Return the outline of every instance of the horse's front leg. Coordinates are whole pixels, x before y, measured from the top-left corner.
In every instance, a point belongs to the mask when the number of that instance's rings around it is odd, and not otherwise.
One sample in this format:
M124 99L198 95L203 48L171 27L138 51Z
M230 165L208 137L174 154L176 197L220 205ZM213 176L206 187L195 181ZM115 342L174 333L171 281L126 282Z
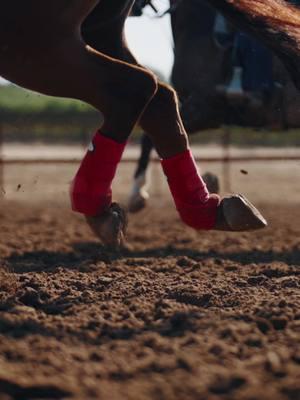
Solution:
M289 4L285 1L279 0L208 0L214 7L232 21L232 22L243 30L247 31L257 37L276 53L288 70L296 87L300 90L300 8Z
M85 100L103 112L104 122L101 128L97 131L74 179L71 190L71 195L73 210L84 214L89 225L96 234L105 244L115 247L122 244L126 227L126 221L125 214L120 207L112 202L111 184L113 180L128 138L141 113L156 91L157 85L155 77L149 72L105 56L89 48L87 52L91 58L87 57L86 61L91 68L86 75L95 78L94 88L90 87L85 96L78 94L78 98Z
M87 102L102 112L104 116L104 122L101 129L97 131L73 181L71 189L72 208L85 216L92 228L106 245L119 245L122 241L126 223L123 211L112 200L111 186L128 137L144 109L157 90L157 81L154 75L150 72L108 56L86 45L80 36L81 20L97 1L74 0L54 1L46 4L33 0L28 0L30 4L15 15L12 8L6 9L4 18L0 13L0 24L4 37L0 37L0 46L2 42L7 47L1 47L0 52L5 52L5 57L0 58L0 73L21 86L49 95L74 98ZM5 16L13 18L16 26L30 27L26 37L16 41L11 28L4 29ZM106 0L107 10L113 15L123 7L124 0ZM47 14L49 10L50 19L43 19L43 30L40 21L33 17L32 12ZM111 34L103 39L110 44L111 35L119 28L113 20ZM63 4L64 14L59 13ZM119 6L116 10L113 5ZM38 7L38 12L34 9Z
M232 196L221 200L218 195L210 194L205 181L201 178L189 147L188 138L180 116L176 92L169 85L159 82L155 94L145 108L139 120L141 126L150 137L161 159L162 167L167 178L170 189L177 209L183 222L198 230L202 229L207 230L212 229L234 231L258 229L265 226L266 222L256 209L244 197ZM96 48L117 58L136 64L136 61L129 51L121 36L116 36L113 42L119 45L115 47L107 47L101 38L107 37L104 31L110 28L106 26L105 30L94 31L91 36L87 35L84 38ZM122 34L122 28L118 31Z
M265 227L266 221L255 207L244 197L240 195L231 195L222 199L216 194L210 194L205 180L201 177L190 149L187 135L179 114L177 96L174 90L167 85L160 84L155 95L149 103L141 117L140 123L143 128L150 136L161 159L161 164L178 212L183 222L187 225L197 230L251 231Z

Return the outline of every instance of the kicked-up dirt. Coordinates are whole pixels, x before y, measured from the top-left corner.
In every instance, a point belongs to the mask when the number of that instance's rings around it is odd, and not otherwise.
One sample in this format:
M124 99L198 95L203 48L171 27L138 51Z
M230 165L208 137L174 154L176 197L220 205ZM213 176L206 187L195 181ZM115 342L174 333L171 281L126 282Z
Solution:
M196 233L181 225L169 200L161 198L153 201L151 207L130 219L127 248L118 253L107 252L91 234L80 217L70 212L66 206L53 207L3 200L0 204L1 231L0 250L1 276L0 287L0 400L55 399L155 400L220 400L300 400L300 207L296 204L269 204L260 206L271 224L267 229L253 233L232 234L217 232Z

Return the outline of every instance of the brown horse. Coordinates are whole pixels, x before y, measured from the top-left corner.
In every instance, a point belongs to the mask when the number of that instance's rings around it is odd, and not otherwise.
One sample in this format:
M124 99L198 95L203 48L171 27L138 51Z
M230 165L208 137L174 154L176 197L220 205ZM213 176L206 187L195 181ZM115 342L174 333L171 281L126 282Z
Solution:
M93 146L83 163L75 181L76 209L86 215L88 222L105 243L118 244L122 238L124 227L124 215L110 200L110 187L117 165L111 166L110 157L118 161L124 144L137 120L151 138L160 157L178 210L183 220L195 228L194 219L198 221L199 229L247 230L265 226L265 222L255 208L242 197L232 196L219 201L215 198L208 198L205 186L198 178L188 148L188 139L179 115L176 94L170 87L159 82L151 72L138 65L128 49L124 35L124 24L132 5L132 0L52 0L46 3L36 0L11 0L2 5L0 19L0 75L24 87L50 95L75 98L85 101L103 112L105 120L101 128L102 137L94 139L107 144L100 151L103 162L97 158L97 146ZM254 32L276 51L286 64L295 83L299 88L299 40L300 12L279 0L209 0L213 5L241 26ZM81 32L82 23L97 6L97 19L95 29L85 33L84 41ZM96 165L101 167L101 189L106 191L99 194L94 185L93 169ZM184 157L189 157L182 171L181 181L174 182L173 168L180 169ZM87 207L88 212L83 212L81 206L83 201L92 202L93 207ZM192 170L192 179L185 182L184 169ZM199 203L188 203L189 195L195 199L199 195ZM94 202L96 196L101 204L95 212ZM88 191L90 198L83 197ZM82 192L77 193L77 185ZM109 169L109 178L105 173Z

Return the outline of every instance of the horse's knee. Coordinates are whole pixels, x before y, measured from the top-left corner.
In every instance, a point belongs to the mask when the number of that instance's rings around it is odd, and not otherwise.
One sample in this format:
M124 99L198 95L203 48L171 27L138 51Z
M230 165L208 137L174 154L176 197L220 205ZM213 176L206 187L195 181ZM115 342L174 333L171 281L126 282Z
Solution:
M145 108L154 96L157 90L157 79L152 73L137 67L133 67L126 66L125 70L121 70L117 80L108 79L105 84L105 90L100 92L102 99L99 109L104 113L104 123L101 130L105 133L116 134L115 140L126 140L133 127Z
M141 102L146 104L157 92L159 87L158 80L155 74L151 71L143 66L138 64L136 60L129 50L125 48L119 53L114 54L114 57L132 66L133 70L132 78L127 81L133 91L136 92L136 99L140 99Z
M170 113L177 112L178 106L178 97L176 92L172 87L167 84L163 83L160 82L158 85L155 97L151 103L150 111L157 113L159 109L162 112L166 113Z
M172 118L176 119L178 114L178 100L176 91L168 85L163 83L159 83L157 87L156 93L154 98L152 99L147 108L147 112L144 113L141 119L142 126L143 125L149 126L148 125L153 123L152 121L157 119L157 115L162 115L166 116L167 115Z
M143 87L143 93L145 97L144 99L147 104L152 97L157 93L158 87L158 81L156 77L152 72L148 71L144 71L144 75L143 80L144 78Z
M140 123L142 127L151 138L160 157L167 158L179 153L187 147L187 138L185 130L180 117L178 105L177 95L174 89L167 85L159 83L156 94L150 102L140 119Z
M166 84L162 83L159 85L158 96L158 101L162 102L164 104L168 107L177 107L178 103L178 99L177 92L170 86Z
M124 73L119 87L115 88L109 84L108 89L116 89L115 94L115 98L116 104L120 103L127 108L136 109L141 111L147 104L155 94L157 91L158 84L157 83L157 79L153 73L144 69L136 67L131 67L129 72L127 69L128 74Z

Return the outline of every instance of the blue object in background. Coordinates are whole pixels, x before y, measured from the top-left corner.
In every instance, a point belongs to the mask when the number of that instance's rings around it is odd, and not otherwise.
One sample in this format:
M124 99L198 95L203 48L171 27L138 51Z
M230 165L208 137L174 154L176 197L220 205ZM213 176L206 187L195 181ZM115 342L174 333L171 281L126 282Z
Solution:
M237 66L242 67L243 72L242 77L242 82L243 90L252 92L271 91L274 85L273 75L272 54L267 48L254 38L242 32L238 32L236 35L234 47L234 65Z

